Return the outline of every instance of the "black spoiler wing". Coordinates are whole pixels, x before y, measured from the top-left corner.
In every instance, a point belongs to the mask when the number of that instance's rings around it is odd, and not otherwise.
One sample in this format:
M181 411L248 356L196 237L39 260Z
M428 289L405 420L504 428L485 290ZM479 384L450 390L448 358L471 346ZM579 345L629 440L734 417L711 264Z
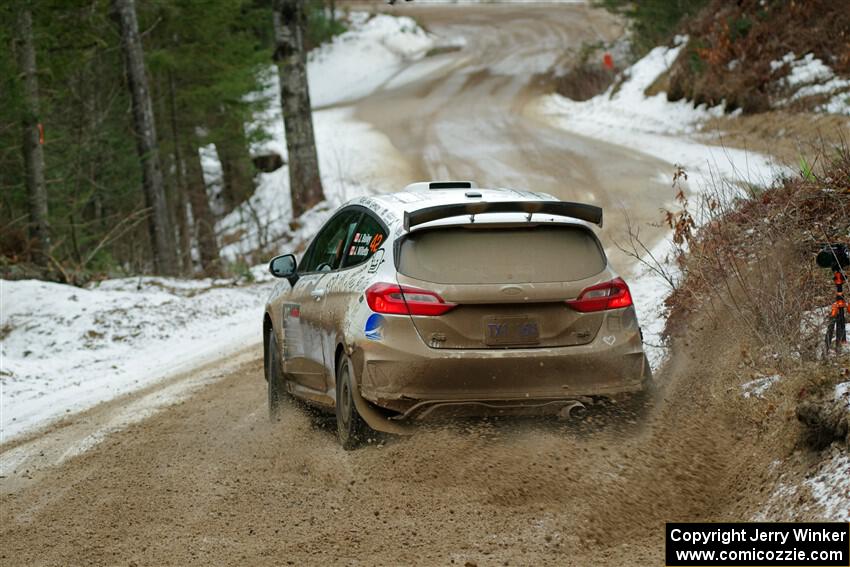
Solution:
M501 201L493 202L476 201L467 203L460 203L434 206L404 213L403 227L407 232L414 226L440 219L457 216L470 215L474 223L474 215L489 213L509 213L514 212L527 213L530 221L532 214L537 213L569 217L592 223L602 227L603 212L601 207L580 203L557 201Z

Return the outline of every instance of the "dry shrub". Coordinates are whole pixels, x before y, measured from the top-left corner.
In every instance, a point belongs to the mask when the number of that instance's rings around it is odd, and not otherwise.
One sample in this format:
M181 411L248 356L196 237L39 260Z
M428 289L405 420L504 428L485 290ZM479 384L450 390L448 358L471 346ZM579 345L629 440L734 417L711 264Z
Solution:
M666 332L669 338L683 331L694 310L707 311L719 326L731 312L754 341L776 358L795 361L814 357L822 344L823 327L820 323L834 297L831 274L815 265L814 256L824 242L845 242L850 240L850 151L843 147L816 172L809 171L807 176L782 180L770 189L742 188L719 182L701 197L694 212L687 201L683 201L681 210L670 214L668 221L675 231L674 241L679 243L677 260L682 273L681 283L667 301L670 311ZM695 216L700 228L695 230L693 222L682 222Z
M609 70L600 65L596 65L588 63L584 63L574 67L564 75L556 78L556 93L576 101L585 101L604 92L612 84L617 73L616 69Z
M770 62L778 60L791 51L799 57L812 52L839 74L850 75L850 10L845 2L822 0L764 2L760 0L744 0L732 3L721 0L714 0L685 27L691 39L671 68L668 95L673 101L683 98L712 105L726 101L730 110L740 108L748 114L768 110L773 99L788 94L780 91L777 81L784 71L771 69Z

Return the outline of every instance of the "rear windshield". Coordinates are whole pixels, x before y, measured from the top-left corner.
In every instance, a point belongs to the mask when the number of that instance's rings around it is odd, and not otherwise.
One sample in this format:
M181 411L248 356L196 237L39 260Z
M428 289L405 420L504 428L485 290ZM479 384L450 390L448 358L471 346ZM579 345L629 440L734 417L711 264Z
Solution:
M606 260L596 237L589 231L580 227L560 226L540 226L523 228L471 229L457 227L424 231L411 233L402 241L397 271L409 277L437 283L456 284L474 283L478 284L528 282L542 283L581 280L597 274L604 269Z

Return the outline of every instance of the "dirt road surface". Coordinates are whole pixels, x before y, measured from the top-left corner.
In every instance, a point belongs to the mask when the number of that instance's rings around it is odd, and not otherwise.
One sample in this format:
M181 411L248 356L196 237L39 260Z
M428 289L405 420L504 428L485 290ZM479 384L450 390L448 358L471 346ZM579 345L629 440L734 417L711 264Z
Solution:
M755 449L741 440L737 422L724 413L698 370L674 368L661 378L662 392L656 409L643 426L602 418L576 424L521 422L467 424L424 430L407 439L382 439L356 452L344 452L335 441L332 421L289 407L280 423L268 422L260 347L70 418L45 430L0 447L0 563L4 565L408 565L662 565L664 521L747 517L760 482L741 472L764 464ZM442 56L449 67L426 74L399 90L388 90L358 105L358 115L382 128L427 177L468 177L486 183L543 189L564 198L591 199L609 208L620 201L644 219L657 211L657 174L667 167L630 151L557 132L524 113L523 103L536 87L535 79L567 47L615 31L607 15L594 15L583 7L549 7L541 9L469 9L462 19L450 8L417 11L417 17L437 33L461 33L469 39L467 49Z
M336 443L332 421L288 406L280 423L269 423L258 349L191 374L202 386L194 394L148 418L111 431L108 426L117 412L152 395L148 391L94 409L17 445L28 456L6 472L1 484L0 565L453 565L662 565L664 521L742 518L759 492L759 478L741 471L767 468L755 444L745 441L709 388L706 374L687 367L676 369L677 381L662 377L663 391L656 408L642 426L598 415L596 423L508 422L461 424L422 431L409 438L387 438L350 453ZM78 453L75 443L98 443L90 450ZM713 372L707 361L695 361L695 366ZM4 449L5 462L15 448Z

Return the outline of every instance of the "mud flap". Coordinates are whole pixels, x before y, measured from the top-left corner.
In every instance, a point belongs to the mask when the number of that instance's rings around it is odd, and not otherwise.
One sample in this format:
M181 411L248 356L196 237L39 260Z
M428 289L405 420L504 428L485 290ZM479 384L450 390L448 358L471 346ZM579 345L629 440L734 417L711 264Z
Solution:
M413 427L390 420L383 416L368 404L360 395L359 383L352 386L352 398L358 412L365 422L373 429L377 431L399 435L411 435L415 432Z

